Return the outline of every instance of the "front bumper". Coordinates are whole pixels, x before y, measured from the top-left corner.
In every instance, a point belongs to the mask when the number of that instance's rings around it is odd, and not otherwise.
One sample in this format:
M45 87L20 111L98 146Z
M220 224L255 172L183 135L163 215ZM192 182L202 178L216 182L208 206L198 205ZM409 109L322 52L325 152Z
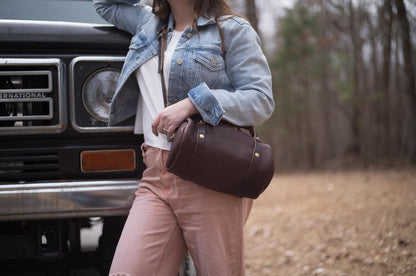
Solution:
M8 184L0 185L0 221L13 220L50 219L81 217L91 217L127 215L132 203L134 199L134 194L138 186L138 179L132 179L130 180L85 181L51 182L42 182L18 184Z

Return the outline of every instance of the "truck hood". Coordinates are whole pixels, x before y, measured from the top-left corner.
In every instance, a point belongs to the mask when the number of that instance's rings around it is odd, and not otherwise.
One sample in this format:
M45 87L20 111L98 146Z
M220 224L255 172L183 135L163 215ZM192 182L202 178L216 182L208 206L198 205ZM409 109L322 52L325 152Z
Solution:
M127 50L131 38L130 34L120 30L111 25L102 25L83 23L73 23L67 22L45 21L15 20L0 20L0 49L25 49L44 48L74 49Z

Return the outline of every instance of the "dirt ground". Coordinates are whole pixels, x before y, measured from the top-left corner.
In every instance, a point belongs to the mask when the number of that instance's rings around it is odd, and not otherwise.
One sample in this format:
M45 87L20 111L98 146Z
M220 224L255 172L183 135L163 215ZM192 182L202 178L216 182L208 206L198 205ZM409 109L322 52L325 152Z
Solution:
M245 229L246 239L245 249L247 276L274 275L292 276L303 275L329 275L333 276L374 275L416 275L416 170L394 170L392 171L367 171L283 174L277 176L265 192L255 203Z

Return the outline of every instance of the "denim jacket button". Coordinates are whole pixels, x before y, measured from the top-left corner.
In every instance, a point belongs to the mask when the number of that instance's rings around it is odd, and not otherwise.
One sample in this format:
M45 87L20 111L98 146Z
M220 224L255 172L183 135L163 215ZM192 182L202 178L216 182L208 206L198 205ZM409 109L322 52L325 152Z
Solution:
M214 59L212 59L211 64L214 66L218 65L217 64L216 60Z
M177 59L177 62L180 66L183 62L183 59L182 58L178 58L180 59Z
M188 33L187 36L188 39L191 39L193 35L192 33Z

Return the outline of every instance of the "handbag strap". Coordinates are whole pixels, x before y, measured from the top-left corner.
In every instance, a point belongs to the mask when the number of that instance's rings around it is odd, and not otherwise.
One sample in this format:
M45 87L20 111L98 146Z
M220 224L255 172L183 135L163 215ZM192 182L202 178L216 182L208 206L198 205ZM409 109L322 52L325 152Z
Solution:
M168 102L167 90L165 81L164 72L164 55L166 48L167 44L167 40L168 24L163 24L158 34L159 48L159 55L158 72L160 75L163 95L164 105L165 107L169 105Z

